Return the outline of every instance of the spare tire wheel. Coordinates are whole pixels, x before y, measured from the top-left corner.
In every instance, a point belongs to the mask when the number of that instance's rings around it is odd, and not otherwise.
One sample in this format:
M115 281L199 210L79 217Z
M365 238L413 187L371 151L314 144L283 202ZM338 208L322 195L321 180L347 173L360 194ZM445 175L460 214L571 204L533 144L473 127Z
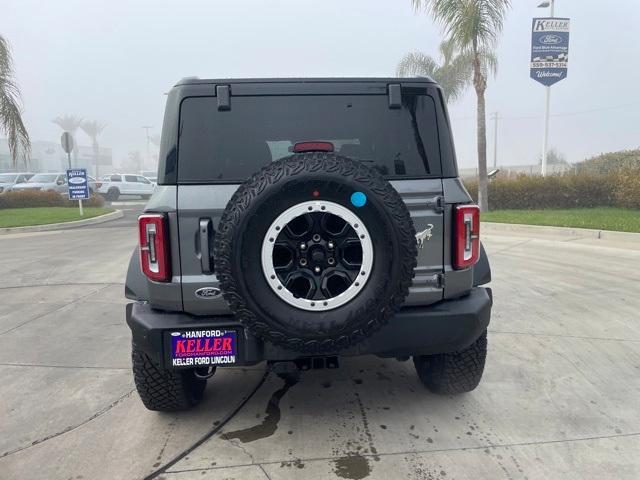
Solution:
M216 271L225 298L241 323L253 333L277 345L308 354L334 352L355 344L379 330L399 308L407 295L414 273L417 252L414 227L408 211L399 194L377 171L359 162L331 153L297 153L266 166L241 185L229 201L220 221L214 249Z

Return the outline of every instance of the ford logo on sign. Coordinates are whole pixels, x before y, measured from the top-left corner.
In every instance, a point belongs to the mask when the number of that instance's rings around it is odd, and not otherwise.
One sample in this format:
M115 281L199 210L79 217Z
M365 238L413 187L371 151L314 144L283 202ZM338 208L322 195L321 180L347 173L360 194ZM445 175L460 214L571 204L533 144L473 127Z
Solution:
M84 184L86 180L82 177L72 177L69 179L69 183L74 184Z
M204 288L200 288L195 291L195 295L199 298L206 299L210 299L215 298L221 295L221 290L217 288L213 287L202 287Z
M539 39L539 43L546 45L556 45L562 43L562 39L560 36L552 34L546 34L548 35L544 35Z

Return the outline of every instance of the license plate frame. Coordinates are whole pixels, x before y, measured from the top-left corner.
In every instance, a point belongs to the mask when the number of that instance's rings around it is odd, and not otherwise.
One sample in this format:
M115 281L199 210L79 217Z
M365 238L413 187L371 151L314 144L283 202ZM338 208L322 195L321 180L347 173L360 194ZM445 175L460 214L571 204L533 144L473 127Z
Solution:
M166 364L174 369L202 368L224 366L232 366L238 363L239 343L240 334L236 328L194 328L190 329L178 329L167 331L165 335L166 355Z

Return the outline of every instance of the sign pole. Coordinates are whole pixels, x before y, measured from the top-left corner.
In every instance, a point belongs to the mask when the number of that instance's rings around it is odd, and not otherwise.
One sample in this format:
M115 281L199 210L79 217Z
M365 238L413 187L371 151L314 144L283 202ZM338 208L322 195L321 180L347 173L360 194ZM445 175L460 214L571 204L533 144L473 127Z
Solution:
M545 86L545 102L544 123L540 172L542 176L547 176L548 144L550 113L550 104L551 86L567 77L569 45L570 18L555 18L555 0L546 0L537 7L542 8L550 7L550 17L533 19L532 32L531 54L530 77Z
M82 199L79 199L79 211L81 218L84 215L83 210L83 203Z
M550 112L550 86L546 86L545 115L544 126L543 141L542 152L541 171L541 175L544 177L547 173L547 163L548 141L549 120ZM550 0L550 17L554 19L554 6L555 0Z
M541 173L543 177L547 175L547 163L548 141L549 124L550 108L550 85L545 87L546 93L545 109L544 122L544 128L542 148Z

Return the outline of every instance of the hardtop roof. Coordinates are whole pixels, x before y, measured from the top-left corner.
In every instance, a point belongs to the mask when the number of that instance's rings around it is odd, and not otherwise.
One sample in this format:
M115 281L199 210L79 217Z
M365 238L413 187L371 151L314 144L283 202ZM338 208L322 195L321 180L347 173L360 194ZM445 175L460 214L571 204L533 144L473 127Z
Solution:
M177 82L175 86L186 85L209 84L223 84L227 83L231 84L246 83L344 83L381 83L385 84L394 83L426 83L437 84L434 80L429 77L423 76L415 77L322 77L316 78L312 77L272 78L243 78L211 79L202 79L198 77L186 77Z

